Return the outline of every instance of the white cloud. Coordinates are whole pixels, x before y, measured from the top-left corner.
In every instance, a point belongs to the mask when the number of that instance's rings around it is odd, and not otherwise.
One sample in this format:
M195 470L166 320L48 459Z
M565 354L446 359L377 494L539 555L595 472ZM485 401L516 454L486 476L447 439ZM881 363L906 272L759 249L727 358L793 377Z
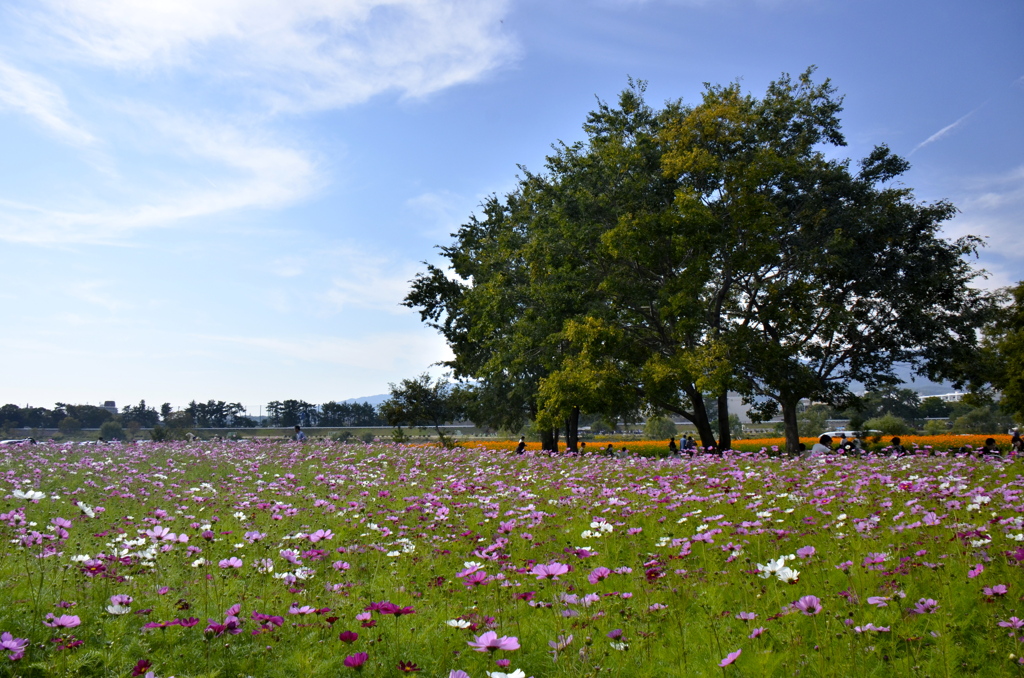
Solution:
M129 196L127 200L110 199L105 206L89 209L43 207L18 201L0 199L0 240L38 244L115 242L137 230L174 225L183 220L247 208L274 208L284 206L307 196L318 186L315 163L302 151L277 143L258 132L204 119L179 117L154 109L141 107L127 112L126 124L142 124L160 153L193 161L207 161L204 166L176 176L173 182L146 184L145 179L132 176L130 167L121 189Z
M9 109L28 115L64 141L77 145L86 145L94 142L95 138L76 123L61 89L41 76L17 68L0 59L0 109Z
M335 253L330 258L332 270L340 272L331 276L330 285L323 299L329 307L339 311L354 307L375 309L395 314L402 314L412 312L400 304L409 290L409 282L420 268L411 262L397 263L384 257L370 255L353 249Z
M59 37L72 56L106 67L122 69L185 69L260 92L273 109L288 111L327 109L360 103L381 92L395 89L409 96L422 96L459 83L471 81L516 57L516 46L500 26L508 0L163 0L49 0L44 9L29 14L42 34Z

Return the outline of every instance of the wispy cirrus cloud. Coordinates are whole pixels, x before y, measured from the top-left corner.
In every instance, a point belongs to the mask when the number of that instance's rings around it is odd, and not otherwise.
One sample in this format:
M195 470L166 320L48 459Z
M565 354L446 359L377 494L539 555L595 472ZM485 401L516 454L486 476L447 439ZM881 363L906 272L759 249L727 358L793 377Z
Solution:
M18 68L0 58L0 110L5 109L15 111L27 115L63 141L77 145L88 145L97 140L76 121L60 88L48 80L38 75Z
M0 240L43 245L74 243L112 243L143 229L168 227L185 220L246 208L279 208L305 197L320 184L315 161L304 151L276 142L263 133L203 118L178 116L150 107L137 107L127 116L128 124L141 124L152 140L155 156L176 156L201 161L201 167L180 173L170 185L160 184L145 176L133 176L132 168L126 169L118 197L99 198L100 206L82 209L73 204L58 205L60 197L45 206L26 202L0 198Z
M439 0L177 0L173 2L138 2L134 0L52 0L23 14L30 25L71 58L81 59L105 68L142 71L182 68L215 80L255 91L276 111L324 110L360 103L381 92L395 90L413 98L473 80L515 58L518 50L514 40L503 31L501 23L508 1Z

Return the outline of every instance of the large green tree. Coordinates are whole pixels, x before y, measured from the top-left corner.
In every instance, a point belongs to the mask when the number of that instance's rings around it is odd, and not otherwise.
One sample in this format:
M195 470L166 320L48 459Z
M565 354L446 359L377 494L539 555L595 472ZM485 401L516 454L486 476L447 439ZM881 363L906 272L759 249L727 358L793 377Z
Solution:
M544 427L555 427L582 411L610 415L640 410L675 412L694 422L704 445L716 445L712 419L719 422L717 445L729 445L728 390L738 390L766 411L782 409L789 449L797 448L797 405L804 397L838 404L851 397L848 382L858 380L873 388L896 382L892 364L909 361L931 376L949 374L975 350L974 331L985 308L983 295L967 286L976 275L967 260L979 243L974 237L948 243L937 230L955 211L950 203L918 204L909 189L895 184L908 165L884 147L877 148L853 171L848 161L832 159L826 149L845 145L838 118L842 102L828 81L815 83L810 69L795 80L786 75L771 84L762 99L743 93L738 85L708 86L695 107L672 102L656 112L644 102L644 84L631 82L614 107L603 103L587 118L585 142L556 145L541 176L525 172L513 194L486 203L483 218L460 228L454 245L442 249L451 271L433 267L415 280L407 302L444 333L457 357L451 364L457 376L479 379L485 392L503 394L511 412L535 418ZM710 417L704 399L711 396L718 417Z

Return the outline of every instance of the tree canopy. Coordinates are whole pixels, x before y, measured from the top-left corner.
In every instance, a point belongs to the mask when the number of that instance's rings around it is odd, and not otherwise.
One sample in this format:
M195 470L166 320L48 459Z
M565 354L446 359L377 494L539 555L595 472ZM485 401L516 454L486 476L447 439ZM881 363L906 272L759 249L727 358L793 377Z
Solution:
M894 363L908 363L932 377L952 376L976 350L976 332L989 307L984 294L968 286L977 274L968 261L981 243L971 236L948 242L938 232L956 210L949 202L919 203L899 179L909 165L882 144L856 165L831 155L846 143L838 122L843 103L828 80L816 84L812 68L795 79L784 74L758 99L736 85L709 85L695 106L672 100L656 111L644 101L645 83L631 81L614 106L601 102L584 123L585 142L556 144L540 175L522 170L515 189L503 198L491 197L441 251L447 265L431 266L414 280L405 302L444 335L456 356L449 364L458 378L476 380L483 399L502 404L489 414L496 424L513 424L531 417L556 440L559 427L572 431L580 411L612 417L637 411L677 413L695 423L704 445L729 445L728 390L742 392L765 415L782 410L789 448L797 447L797 404L803 397L838 404L853 397L848 386L855 379L873 388L895 383Z

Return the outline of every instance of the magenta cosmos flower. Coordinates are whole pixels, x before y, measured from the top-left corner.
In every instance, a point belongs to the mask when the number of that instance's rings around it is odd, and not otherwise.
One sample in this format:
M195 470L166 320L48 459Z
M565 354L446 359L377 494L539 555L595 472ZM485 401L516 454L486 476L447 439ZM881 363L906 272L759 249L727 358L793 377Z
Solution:
M360 652L346 657L343 662L346 667L356 669L360 669L368 659L368 654L364 652Z
M520 648L517 637L510 637L506 636L498 637L495 631L487 631L478 637L473 641L468 641L468 645L478 652L492 652L496 650L515 650Z

